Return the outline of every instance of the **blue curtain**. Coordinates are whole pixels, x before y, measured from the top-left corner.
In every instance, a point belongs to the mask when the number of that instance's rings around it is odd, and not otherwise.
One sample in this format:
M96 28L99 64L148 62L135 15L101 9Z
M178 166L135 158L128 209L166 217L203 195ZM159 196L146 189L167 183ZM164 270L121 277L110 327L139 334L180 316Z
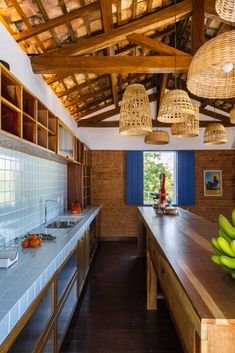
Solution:
M143 203L143 152L141 151L127 151L126 154L126 204L131 205L142 205Z
M181 205L193 205L195 202L195 156L194 151L178 151L176 158L176 204L180 206Z
M195 202L195 160L194 151L177 151L176 154L175 179L175 183L176 199L175 201L177 205L193 205ZM126 204L131 205L143 205L143 190L144 186L143 175L143 151L126 151Z

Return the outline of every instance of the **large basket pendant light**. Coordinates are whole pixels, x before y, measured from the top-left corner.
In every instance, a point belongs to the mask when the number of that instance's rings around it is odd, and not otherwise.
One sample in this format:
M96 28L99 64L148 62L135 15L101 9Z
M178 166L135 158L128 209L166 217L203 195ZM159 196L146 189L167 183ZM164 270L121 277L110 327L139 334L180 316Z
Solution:
M197 137L199 134L199 106L195 105L193 105L193 108L195 112L195 117L186 122L180 123L176 123L172 124L171 129L172 135L178 137Z
M190 92L201 97L213 99L224 99L233 98L235 95L235 30L229 32L225 32L208 41L199 48L192 60L188 73L187 86Z
M152 131L152 122L150 114L149 100L144 86L140 84L134 84L127 86L123 98L120 113L119 130L120 134L132 136L144 135Z
M211 145L223 144L227 143L227 135L225 127L220 123L210 123L206 128L204 134L204 144Z
M235 124L235 106L231 109L230 114L230 120L231 124Z
M230 22L234 22L235 20L235 4L234 0L216 0L215 7L216 11L221 18Z
M146 144L161 145L168 144L170 140L169 138L169 134L165 131L161 130L157 130L152 132L151 133L146 135L144 141Z
M187 121L195 117L195 113L193 109L193 106L187 92L181 89L175 89L169 91L163 96L159 111L158 118L157 116L158 121L171 124L174 123L178 123Z

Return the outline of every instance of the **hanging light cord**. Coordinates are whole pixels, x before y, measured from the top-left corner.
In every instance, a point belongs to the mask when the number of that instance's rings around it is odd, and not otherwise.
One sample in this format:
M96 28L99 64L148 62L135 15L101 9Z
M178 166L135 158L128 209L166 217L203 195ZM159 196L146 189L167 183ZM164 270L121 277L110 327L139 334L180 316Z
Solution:
M177 38L176 33L176 0L174 0L175 20L175 32L174 37L175 51L176 49L176 42ZM176 51L175 53L175 89L177 88L177 84L176 73Z

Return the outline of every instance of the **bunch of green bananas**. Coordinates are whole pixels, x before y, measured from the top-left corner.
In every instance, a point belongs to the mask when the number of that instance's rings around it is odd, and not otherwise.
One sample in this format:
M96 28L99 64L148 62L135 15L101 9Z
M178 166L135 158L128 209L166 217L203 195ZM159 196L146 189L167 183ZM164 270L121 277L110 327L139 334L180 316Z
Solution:
M218 238L212 238L211 240L213 249L217 255L211 256L212 261L216 264L222 266L223 270L229 273L234 280L235 278L235 210L233 210L232 215L232 220L233 226L227 219L227 218L222 215L219 216L219 221L220 229Z

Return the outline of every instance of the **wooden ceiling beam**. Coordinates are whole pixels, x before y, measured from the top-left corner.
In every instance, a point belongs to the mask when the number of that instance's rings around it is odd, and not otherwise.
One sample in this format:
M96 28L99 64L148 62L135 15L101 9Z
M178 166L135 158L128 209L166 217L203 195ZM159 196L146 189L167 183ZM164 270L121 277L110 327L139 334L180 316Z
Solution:
M204 18L205 18L204 11L204 6L205 0L193 0L193 10L191 24L191 42L192 54L194 55L197 51L205 42L205 37Z
M70 89L58 92L57 94L56 92L57 97L60 98L64 96L68 95L75 92L87 87L87 81L82 83L70 88ZM98 78L96 78L89 80L90 85L91 84L95 83L99 85L101 80L104 78L108 78L108 74L104 74L106 75L103 75Z
M103 88L96 91L95 90L93 94L91 93L86 94L82 95L79 95L76 97L72 99L65 104L64 103L65 108L67 108L73 105L78 103L82 103L84 100L88 100L92 98L96 98L98 96L96 95L104 94L109 91L111 91L111 88L108 86L104 87Z
M40 56L31 58L31 62L34 73L41 74L61 74L67 72L71 74L74 73L97 73L101 74L110 73L170 73L176 70L179 72L187 71L191 62L191 57L187 55L185 56L179 56L175 57L171 56L159 56L133 57L129 56L117 57L99 57L95 56L81 57L54 57Z
M164 37L168 36L172 33L174 32L175 27L173 26L169 27L166 29L160 32L154 33L154 34L149 36L148 38L155 40L156 38L159 41L163 39ZM128 44L126 46L116 50L116 55L124 55L129 54L129 51L137 46L134 44Z
M87 122L87 123L80 124L78 125L81 129L81 127L100 128L118 128L119 126L119 122L118 120L116 121L105 121L90 123ZM155 120L152 120L152 126L155 127L159 127L170 128L170 124L164 123L159 122ZM205 127L212 122L210 121L200 121L200 127Z
M109 0L100 0L100 8L104 32L107 33L113 30L112 8L112 2ZM117 75L113 72L110 76L110 81L114 104L117 108L118 104L118 96L117 92L118 88L117 85ZM113 46L107 48L107 52L109 56L115 56L115 51Z
M107 119L120 113L120 109L119 107L96 115L92 117L86 119L78 120L78 126L82 125L83 123L89 121L89 123L97 123L103 120Z
M144 35L136 33L131 33L127 38L128 41L147 48L162 54L174 56L174 55L181 56L190 55L182 51L163 43L158 40L154 40Z
M172 24L176 21L178 21L190 14L192 10L192 0L184 0L174 6L171 6L150 14L131 22L117 28L109 32L85 39L81 39L79 42L62 46L62 48L53 49L47 52L47 56L49 54L54 56L75 55L84 55L113 45L121 41L126 40L127 36L134 32L138 33L142 33L160 28L166 27Z
M230 122L230 121L229 117L226 116L217 112L212 111L204 108L203 107L199 107L199 112L207 116L215 119L218 120L224 124L224 126L233 126ZM209 121L212 123L215 121Z
M37 25L25 31L18 33L14 35L14 39L18 42L20 42L34 36L44 32L52 29L61 25L69 22L77 18L82 17L88 16L91 17L93 13L94 13L99 10L99 1L96 1L90 4L61 16L47 21L47 22Z

